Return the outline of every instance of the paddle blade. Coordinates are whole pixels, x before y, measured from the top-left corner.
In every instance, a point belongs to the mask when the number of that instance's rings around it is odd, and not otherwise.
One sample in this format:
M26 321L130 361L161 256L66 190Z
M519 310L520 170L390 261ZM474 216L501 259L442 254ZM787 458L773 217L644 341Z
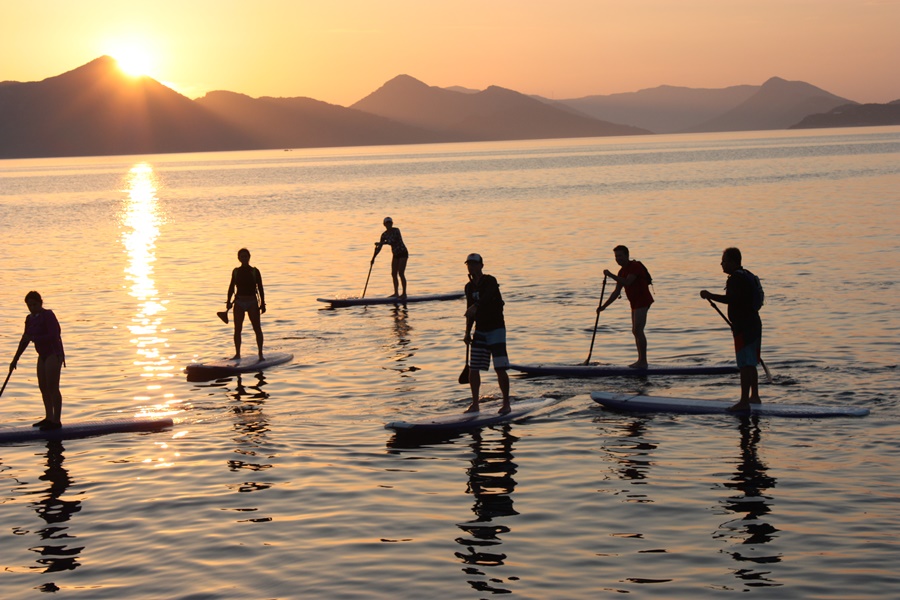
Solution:
M469 384L469 367L467 364L462 371L458 379L459 384Z
M223 323L228 324L228 312L226 311L221 311L216 313L217 315Z

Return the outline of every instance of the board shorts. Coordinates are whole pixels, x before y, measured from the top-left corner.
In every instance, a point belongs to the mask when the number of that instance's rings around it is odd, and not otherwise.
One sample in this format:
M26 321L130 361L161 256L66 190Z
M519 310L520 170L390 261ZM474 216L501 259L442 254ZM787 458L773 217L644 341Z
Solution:
M738 368L751 367L756 367L760 360L761 350L761 339L758 338L749 342L745 340L743 334L734 334L734 338L736 358L736 363Z
M489 370L492 356L495 370L505 370L509 368L509 361L506 346L506 331L504 327L487 331L475 330L472 340L469 367L481 371Z
M243 295L235 296L233 305L235 310L240 310L244 312L250 312L259 309L259 306L257 296Z

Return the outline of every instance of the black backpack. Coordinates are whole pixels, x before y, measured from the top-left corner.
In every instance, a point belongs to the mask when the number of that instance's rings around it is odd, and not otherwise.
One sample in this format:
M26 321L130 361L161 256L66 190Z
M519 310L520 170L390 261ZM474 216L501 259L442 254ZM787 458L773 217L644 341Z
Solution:
M758 277L747 269L742 268L736 271L744 277L751 283L751 287L753 291L753 304L754 310L759 311L765 303L765 292Z

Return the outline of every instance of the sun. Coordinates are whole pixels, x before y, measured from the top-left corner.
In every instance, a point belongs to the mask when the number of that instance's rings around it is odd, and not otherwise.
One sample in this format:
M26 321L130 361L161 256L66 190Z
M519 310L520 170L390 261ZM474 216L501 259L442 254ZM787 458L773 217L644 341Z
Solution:
M120 69L129 76L136 77L149 75L154 66L153 56L146 49L136 46L122 46L109 53L116 61Z

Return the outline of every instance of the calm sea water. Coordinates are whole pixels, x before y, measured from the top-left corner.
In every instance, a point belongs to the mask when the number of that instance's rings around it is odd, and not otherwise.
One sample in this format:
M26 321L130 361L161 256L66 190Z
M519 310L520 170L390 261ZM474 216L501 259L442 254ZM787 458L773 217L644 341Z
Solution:
M12 359L26 315L24 293L36 288L61 320L69 365L63 372L64 420L169 413L177 422L170 432L0 445L0 597L31 598L46 592L73 598L486 598L505 593L520 598L705 598L745 593L770 598L882 598L899 590L900 525L897 272L900 265L900 128L153 156L0 161L0 223L5 249L0 316L0 362ZM733 359L729 331L697 291L722 288L721 249L736 244L767 290L763 355L775 378L760 390L766 402L868 406L868 418L821 420L616 414L589 400L595 389L732 400L738 394L737 376L588 380L513 377L514 397L554 397L560 402L529 421L418 443L396 439L383 423L464 409L469 391L455 382L464 362L464 301L331 310L314 300L320 296L359 295L384 216L391 215L410 248L410 294L460 291L466 280L465 255L479 251L505 296L510 355L513 362L581 363L588 354L604 267L614 269L612 246L625 243L653 272L656 298L647 327L650 361L659 364L728 364ZM192 360L231 356L231 329L218 321L238 248L247 246L264 277L269 311L263 318L267 349L295 353L293 363L266 372L202 383L187 383L181 369ZM22 426L42 415L30 349L0 399L2 424ZM600 363L627 364L635 359L627 305L622 300L602 315L592 358ZM388 255L376 260L367 295L391 292ZM494 399L499 393L491 372L482 391Z

